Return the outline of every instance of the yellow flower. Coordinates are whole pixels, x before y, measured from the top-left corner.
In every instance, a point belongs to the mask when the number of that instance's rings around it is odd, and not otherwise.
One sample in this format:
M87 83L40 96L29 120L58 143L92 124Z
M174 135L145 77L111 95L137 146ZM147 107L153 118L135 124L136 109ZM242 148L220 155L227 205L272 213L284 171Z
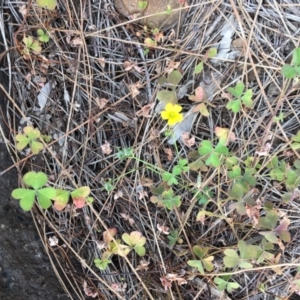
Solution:
M168 103L165 107L165 110L161 112L161 118L168 121L168 125L172 126L182 121L183 119L183 115L179 112L181 112L182 108L181 106L176 104L174 106L172 103Z

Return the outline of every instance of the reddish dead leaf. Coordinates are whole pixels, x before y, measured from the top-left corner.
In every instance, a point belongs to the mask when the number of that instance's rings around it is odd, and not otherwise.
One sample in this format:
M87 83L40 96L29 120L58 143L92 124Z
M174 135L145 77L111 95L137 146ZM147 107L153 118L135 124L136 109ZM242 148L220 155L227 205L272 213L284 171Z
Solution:
M111 286L115 291L120 292L125 292L127 287L127 283L122 284L120 283L113 283Z
M101 146L102 152L107 155L108 155L114 150L112 150L109 142L108 141L104 141L106 142L102 145Z
M133 69L136 64L136 62L130 61L125 61L124 63L124 67L125 71L129 71Z
M150 263L150 262L143 260L142 259L136 269L137 271L140 270L148 270L148 266Z
M146 191L142 190L138 191L139 196L139 200L141 200L145 198L148 198L148 193Z
M88 297L90 297L94 298L98 296L98 293L97 292L93 293L92 293L91 289L87 286L87 282L85 280L83 283L83 289L85 293Z
M158 231L166 235L169 235L170 231L169 233L169 227L158 224L157 223L157 227Z
M127 220L132 227L135 222L132 218L130 218L129 214L121 213L120 214L121 216L126 222Z
M156 32L154 35L156 41L159 42L163 41L164 37L164 36L163 32Z
M197 87L195 91L195 95L190 95L189 98L191 101L199 102L203 101L205 94L204 89L200 86L198 87Z
M166 155L167 153L167 159L170 161L174 160L173 159L173 154L171 149L169 148L165 148L163 149L165 153Z
M253 225L255 226L258 225L259 218L261 206L259 202L257 205L251 206L250 206L246 204L246 212L249 218L253 221Z
M150 110L154 107L154 102L149 104L148 104L142 107L141 110L137 111L136 114L139 118L140 117L150 118L152 116L149 114Z
M167 291L170 287L171 289L172 283L168 280L167 280L166 276L164 276L160 278L163 288L164 286L165 291Z
M117 229L115 228L109 228L108 230L103 232L103 241L107 244L108 244L112 241L114 236L116 235L117 231Z
M72 197L74 204L76 207L76 208L80 208L79 209L84 207L86 199L85 197Z
M140 93L139 90L142 86L141 82L139 80L138 82L131 84L128 86L133 98L134 98Z
M190 134L189 132L183 132L181 136L183 142L186 146L190 148L195 145L195 136Z

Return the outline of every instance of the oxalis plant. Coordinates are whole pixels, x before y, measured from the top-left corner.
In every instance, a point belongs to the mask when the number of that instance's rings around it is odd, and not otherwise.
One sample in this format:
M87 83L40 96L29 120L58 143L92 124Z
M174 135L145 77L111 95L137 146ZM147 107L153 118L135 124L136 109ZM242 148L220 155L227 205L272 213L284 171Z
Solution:
M70 195L74 203L75 207L80 208L84 206L86 202L93 202L93 197L88 197L90 193L90 188L86 186L78 188L71 192L65 190L52 188L53 187L45 187L48 181L47 175L43 172L38 172L30 171L23 176L23 182L26 187L14 189L11 194L14 199L20 200L20 204L21 208L25 211L30 211L32 208L36 198L38 203L41 208L46 209L50 208L52 204L52 201L54 201L54 207L58 210L63 210L66 206L69 201Z

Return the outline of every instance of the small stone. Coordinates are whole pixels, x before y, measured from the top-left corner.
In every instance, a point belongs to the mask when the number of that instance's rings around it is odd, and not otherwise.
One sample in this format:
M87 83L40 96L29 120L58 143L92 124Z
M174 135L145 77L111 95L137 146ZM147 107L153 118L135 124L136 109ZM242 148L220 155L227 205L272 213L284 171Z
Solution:
M145 17L137 22L143 25L146 25L151 28L165 29L174 25L180 20L182 20L185 14L186 9L183 9L175 11L174 10L184 6L178 0L114 0L116 9L119 13L129 18L134 19L141 17Z

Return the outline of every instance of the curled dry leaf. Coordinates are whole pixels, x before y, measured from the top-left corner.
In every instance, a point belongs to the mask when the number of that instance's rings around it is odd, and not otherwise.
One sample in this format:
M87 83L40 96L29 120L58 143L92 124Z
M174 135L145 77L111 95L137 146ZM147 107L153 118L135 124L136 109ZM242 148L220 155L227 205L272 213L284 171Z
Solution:
M52 247L57 246L59 241L58 240L56 236L51 236L53 237L49 237L49 245Z
M190 134L189 132L184 132L181 134L181 138L183 142L186 146L190 148L195 145L195 136Z
M149 178L145 177L142 177L141 180L141 185L144 187L149 187L153 186L153 180Z
M162 285L164 288L166 292L169 288L171 288L172 284L171 281L170 281L165 277L167 276L164 276L160 278Z
M149 113L152 108L154 107L154 103L150 103L146 105L141 108L141 110L137 111L136 114L139 118L140 117L150 118L152 116Z
M260 200L259 200L255 202L257 203L257 204L253 206L246 205L246 212L249 218L253 221L253 225L255 226L258 225L259 221L260 211L261 207Z
M138 192L139 196L139 200L141 200L145 198L148 198L148 194L145 190L141 190L139 191Z
M175 62L170 59L171 58L166 58L167 64L167 66L165 70L169 75L171 73L175 70L173 69L178 69L179 65L180 67L180 62Z
M125 71L129 71L133 69L136 64L136 62L130 61L125 61L124 63L124 67Z
M129 89L131 93L133 98L134 98L140 93L139 90L142 86L141 82L139 81L135 83L129 85Z
M109 155L113 150L112 151L111 146L109 142L108 141L104 141L106 142L102 145L101 146L102 152L107 155Z
M180 285L187 284L187 281L183 278L179 277L181 276L175 273L168 273L166 276L167 280L172 281L170 282L177 281L178 285Z
M126 222L127 220L132 227L135 222L134 219L130 218L129 214L121 213L120 214L121 216Z
M106 105L108 102L108 100L104 98L99 99L97 96L96 100L97 104L101 110L102 109L106 106Z
M92 297L93 298L97 297L98 293L97 292L93 293L92 293L91 289L87 286L87 282L85 280L83 283L83 289L85 293L88 297Z
M145 260L141 260L139 264L136 269L137 270L148 270L148 265L151 263Z
M113 283L111 286L115 291L120 292L125 292L127 287L127 283L122 284L120 283Z
M170 161L174 160L173 159L173 154L171 149L169 148L165 148L163 149L165 153L166 155L167 153L167 159Z
M19 7L19 11L22 16L23 16L24 18L27 13L27 7L24 3L24 5L22 5Z
M157 228L159 231L160 232L161 232L166 235L167 235L171 232L169 232L169 227L158 224L157 223Z
M105 66L105 58L101 57L102 58L98 58L97 60L102 68L106 67Z
M70 41L70 45L75 47L76 46L84 45L83 44L83 42L81 38L79 37L75 37L74 39Z
M108 230L103 232L103 241L107 244L108 244L112 241L114 236L116 235L117 231L117 229L115 228L109 228Z

